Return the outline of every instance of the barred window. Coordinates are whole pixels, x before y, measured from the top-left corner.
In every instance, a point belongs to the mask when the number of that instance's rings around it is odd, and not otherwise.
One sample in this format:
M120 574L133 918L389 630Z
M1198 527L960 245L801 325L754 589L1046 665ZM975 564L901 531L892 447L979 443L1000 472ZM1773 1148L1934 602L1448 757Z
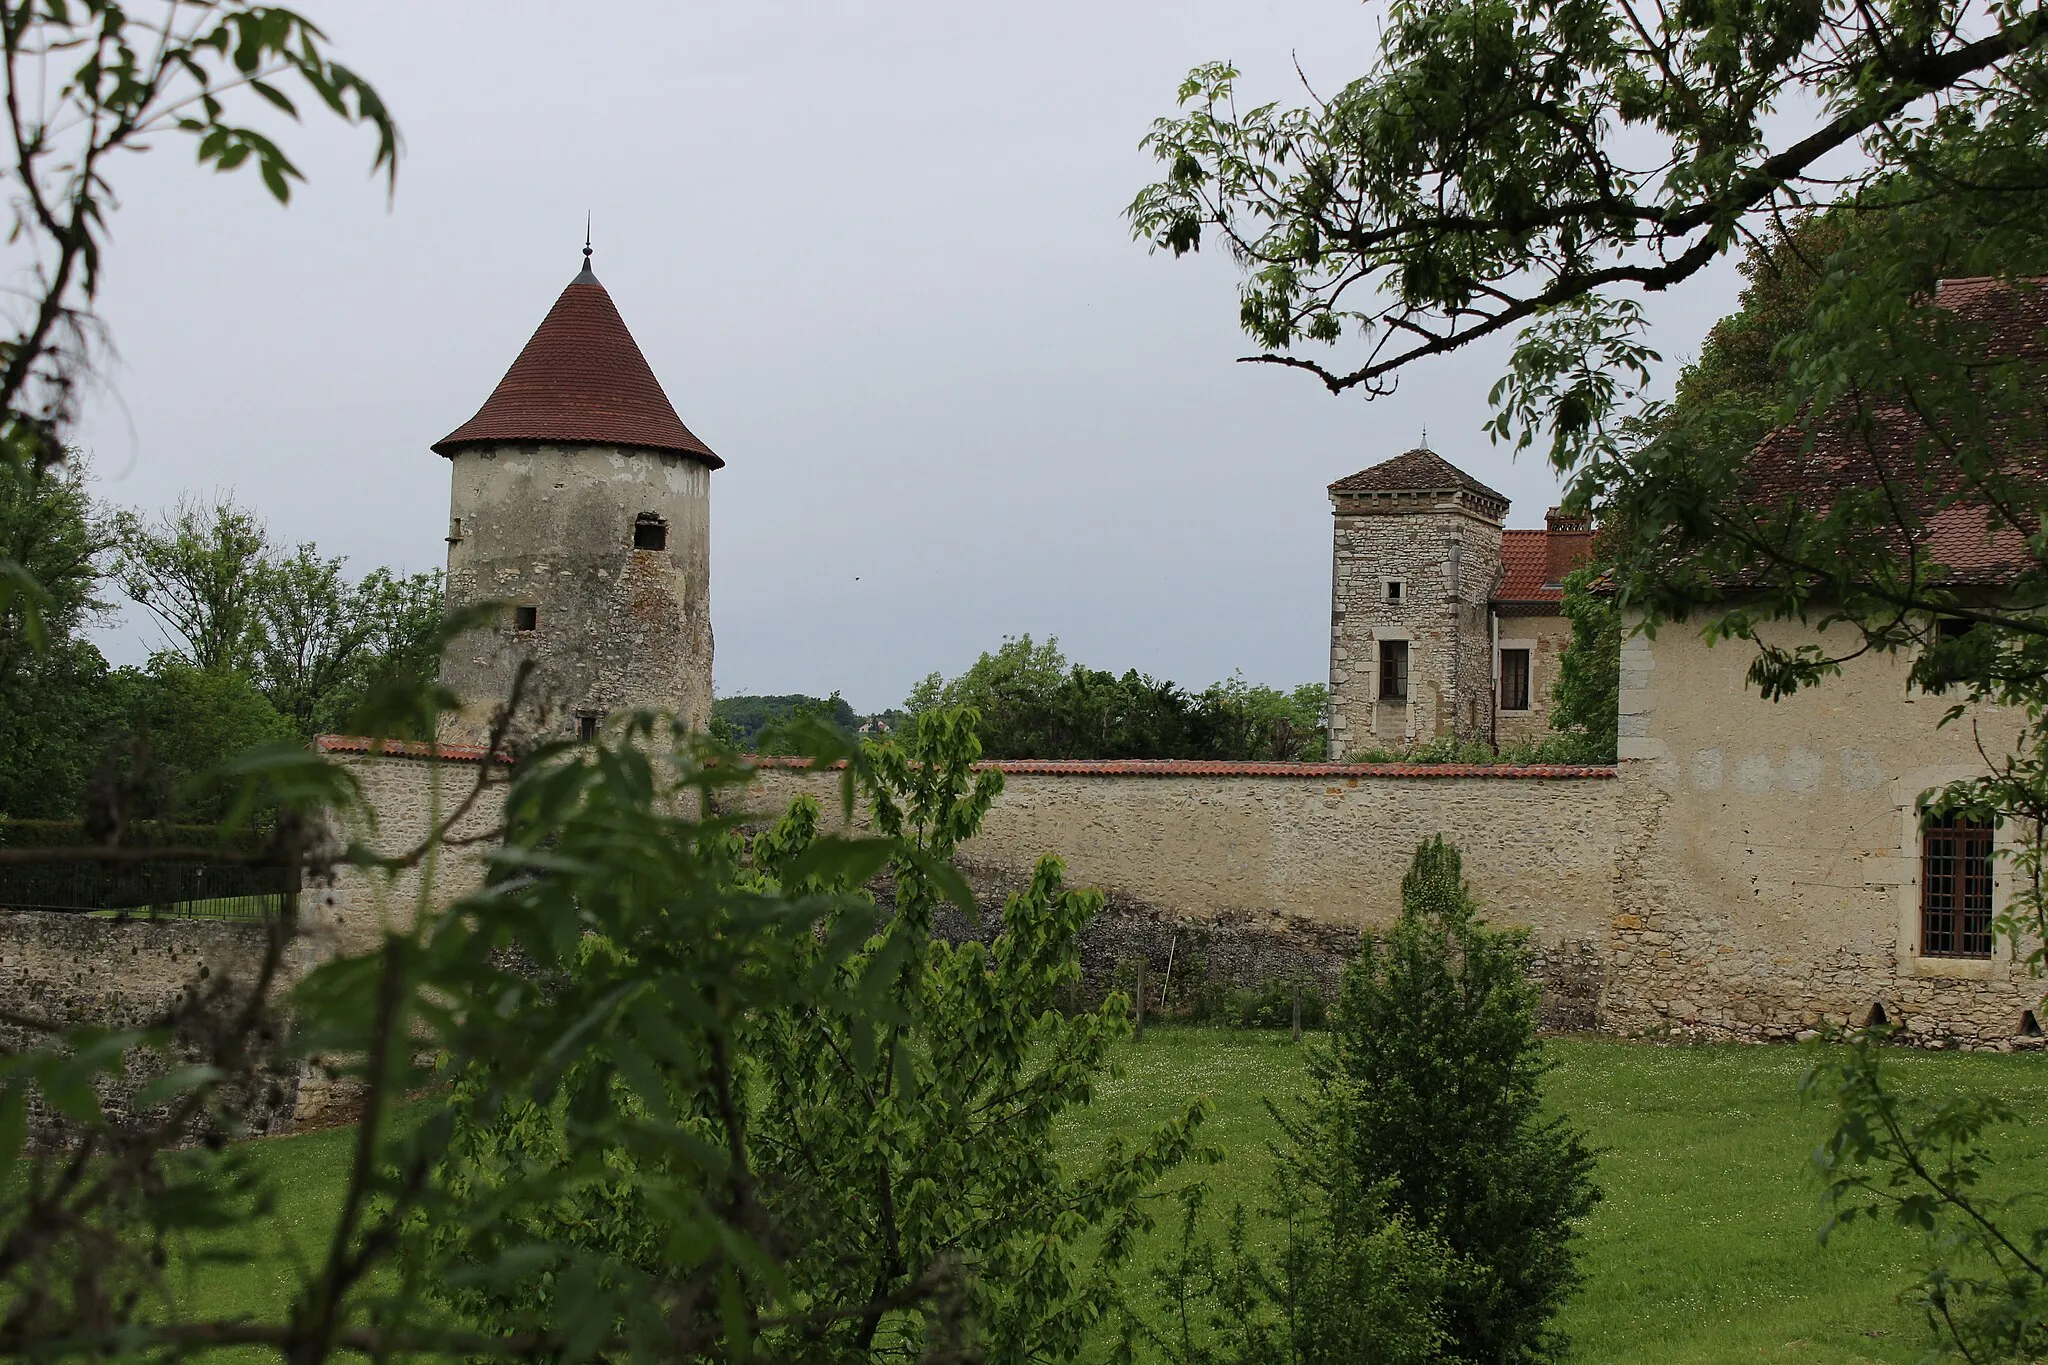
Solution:
M1383 701L1406 701L1408 693L1409 642L1405 640L1382 640L1379 644L1379 699Z
M1505 711L1525 711L1530 709L1530 650L1522 648L1500 650L1500 708Z
M1993 836L1990 824L1951 815L1931 817L1924 824L1921 887L1922 955L1989 958L1992 951Z

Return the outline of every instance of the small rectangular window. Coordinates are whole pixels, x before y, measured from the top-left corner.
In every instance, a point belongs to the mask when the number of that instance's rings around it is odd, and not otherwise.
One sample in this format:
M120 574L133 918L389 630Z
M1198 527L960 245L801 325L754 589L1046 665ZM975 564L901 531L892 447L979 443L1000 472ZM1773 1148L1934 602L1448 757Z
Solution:
M595 742L598 738L599 726L599 717L587 714L578 715L578 740L585 743Z
M1403 603L1405 599L1405 584L1403 580L1394 579L1385 581L1384 586L1384 599L1388 604L1395 605Z
M633 543L636 550L655 551L665 551L667 525L652 513L642 513L635 522Z
M537 606L515 606L514 611L514 630L522 632L530 632L537 629Z
M1379 645L1379 699L1385 701L1406 701L1408 694L1409 642L1402 640L1382 640Z
M1530 709L1530 649L1520 648L1500 650L1500 706L1503 711L1526 711Z
M1993 833L1990 824L1949 815L1929 818L1923 828L1921 882L1922 955L1985 958L1992 954Z

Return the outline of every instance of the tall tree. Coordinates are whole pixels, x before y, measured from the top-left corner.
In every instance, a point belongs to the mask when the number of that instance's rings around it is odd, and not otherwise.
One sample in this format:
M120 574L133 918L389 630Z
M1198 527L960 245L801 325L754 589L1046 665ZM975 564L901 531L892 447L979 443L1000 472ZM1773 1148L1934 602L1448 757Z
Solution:
M99 594L102 577L101 558L108 545L108 529L85 487L88 469L82 457L73 454L64 468L41 477L24 465L0 463L0 550L31 578L38 588L32 611L30 601L0 599L0 687L4 687L26 665L36 645L67 643L78 629L106 607Z
M313 543L299 545L291 555L262 564L256 575L255 608L257 627L251 651L252 676L271 703L304 736L342 728L381 670L404 668L432 677L443 601L439 572L402 576L380 567L352 585L345 576L345 557L322 557Z
M1643 6L1632 0L1543 0L1520 6L1477 0L1422 0L1390 11L1373 70L1302 107L1236 105L1237 70L1220 62L1195 69L1180 88L1181 115L1160 119L1145 143L1167 170L1129 209L1137 234L1177 255L1216 241L1246 268L1239 318L1263 350L1251 360L1303 369L1335 391L1385 392L1402 366L1495 336L1519 336L1515 371L1550 383L1535 395L1564 450L1577 449L1621 379L1642 361L1634 297L1681 283L1788 212L1865 192L1900 170L1931 169L1957 134L1981 137L1985 157L1922 188L2003 193L2029 184L2023 160L2043 126L2038 84L2048 11L2038 0L1999 0L1979 11L1960 0L1901 7ZM1351 338L1359 354L1330 364L1295 353L1301 344L1335 345Z
M236 503L229 492L204 500L185 494L172 509L148 520L130 511L116 514L115 533L118 555L114 572L127 596L150 612L169 634L174 648L196 667L245 669L252 665L263 622L260 607L268 569L268 534L254 513Z
M0 463L38 474L64 457L79 390L105 334L94 310L115 196L110 170L120 157L169 132L193 137L200 163L224 172L251 166L277 201L286 202L299 170L278 142L247 113L296 120L293 86L345 121L369 126L376 135L375 165L395 184L398 130L373 87L328 54L324 33L292 9L237 0L149 0L127 6L9 1L0 5L0 76L5 78L13 241L29 264L10 335L0 340ZM32 571L7 545L0 545L0 607L39 616L43 591Z
M0 605L0 816L65 818L77 815L87 783L119 708L109 689L106 660L79 632L105 608L100 594L107 527L86 490L86 461L74 453L64 465L38 475L26 466L0 463L0 545L36 584L35 611L24 598Z

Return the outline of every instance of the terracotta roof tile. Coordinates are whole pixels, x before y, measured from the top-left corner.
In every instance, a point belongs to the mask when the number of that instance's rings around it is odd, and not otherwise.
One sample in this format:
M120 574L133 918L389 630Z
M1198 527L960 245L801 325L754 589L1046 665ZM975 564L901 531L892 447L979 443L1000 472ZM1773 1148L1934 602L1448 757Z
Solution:
M993 769L1012 775L1135 777L1259 777L1316 780L1359 778L1435 779L1446 778L1605 780L1616 776L1613 766L1545 764L1529 765L1369 763L1365 764L1182 760L1056 760L1006 759L977 762L976 770ZM358 736L320 735L314 743L321 752L343 754L379 754L394 757L476 763L485 757L482 747L405 741L376 741ZM807 758L759 755L748 757L752 767L770 769L807 769L813 762ZM501 753L499 763L511 761Z
M725 463L682 423L606 291L587 267L562 293L481 409L469 420L431 448L446 456L466 446L507 442L590 443L676 453L700 460L715 470Z
M1849 422L1826 423L1809 432L1800 426L1783 427L1760 442L1746 466L1747 492L1762 503L1795 502L1810 515L1825 516L1838 492L1851 488L1892 488L1908 508L1919 508L1916 547L1958 583L1996 584L2035 564L2023 532L1994 520L1986 506L1954 500L1963 488L1960 475L1944 476L1944 461L1921 450L1935 434L1919 414L1893 404L1871 411L1867 431ZM1985 325L1988 357L2040 358L2048 325L2048 291L2037 283L1978 278L1940 281L1934 299L1970 322ZM2016 466L2048 472L2048 445L2038 413L2021 415L2022 426L2005 437L2003 453Z
M486 751L481 746L394 740L376 740L363 736L319 735L313 742L320 752L340 754L364 754L425 760L436 759L449 762L478 763L484 759ZM500 753L495 760L502 764L510 764L510 756Z
M1509 499L1460 470L1434 452L1424 448L1416 448L1328 485L1330 493L1396 492L1462 489L1500 503L1505 507Z
M1502 582L1492 597L1495 602L1529 603L1533 602L1560 603L1563 595L1560 587L1548 586L1549 561L1549 533L1545 530L1510 529L1502 532Z

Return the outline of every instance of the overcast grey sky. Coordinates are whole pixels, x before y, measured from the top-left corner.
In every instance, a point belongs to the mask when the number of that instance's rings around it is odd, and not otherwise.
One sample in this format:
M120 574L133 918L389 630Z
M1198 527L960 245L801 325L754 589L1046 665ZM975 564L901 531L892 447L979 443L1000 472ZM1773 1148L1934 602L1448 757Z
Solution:
M1321 86L1367 69L1379 11L1347 0L1100 0L541 4L302 0L396 112L407 142L395 202L365 178L370 142L317 119L290 139L310 183L281 211L252 177L200 174L178 138L124 165L103 305L120 356L82 433L109 502L153 509L184 491L231 487L287 541L312 540L353 566L438 567L444 548L448 466L427 449L480 404L576 268L586 209L595 216L596 267L684 420L729 462L713 479L713 595L719 693L841 690L861 710L894 705L925 672L956 672L1007 634L1057 635L1073 659L1201 685L1232 672L1284 686L1326 675L1330 481L1412 446L1426 425L1433 448L1513 497L1510 525L1537 525L1556 488L1540 461L1513 462L1480 431L1499 350L1451 357L1410 373L1392 398L1333 398L1305 376L1240 365L1233 272L1222 258L1175 262L1132 243L1120 211L1154 170L1136 144L1192 64L1233 59L1253 98L1295 96L1294 59ZM1726 266L1651 306L1666 355L1691 355L1709 321L1732 306L1736 277ZM139 660L152 632L130 623L103 636L115 661Z

